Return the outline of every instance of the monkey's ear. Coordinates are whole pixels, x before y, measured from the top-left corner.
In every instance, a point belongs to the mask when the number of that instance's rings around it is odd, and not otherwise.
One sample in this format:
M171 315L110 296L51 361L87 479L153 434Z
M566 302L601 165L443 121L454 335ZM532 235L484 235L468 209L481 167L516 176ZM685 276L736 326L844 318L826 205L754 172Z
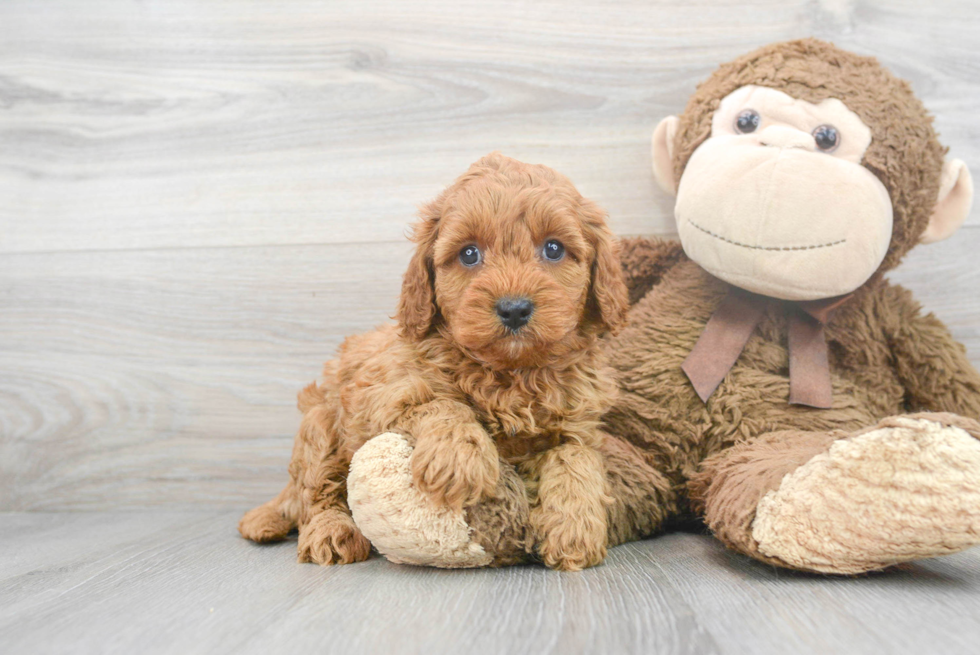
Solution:
M424 206L420 213L420 219L414 226L412 239L417 245L416 250L404 275L401 293L396 317L404 336L411 341L419 341L429 332L438 310L435 299L432 253L437 236L442 196L436 200Z
M920 239L920 243L931 243L943 240L952 235L962 224L969 215L973 199L973 184L970 172L966 164L957 158L945 162L942 170L940 188L936 204L927 226Z
M678 121L677 116L668 116L661 121L654 130L652 141L652 161L654 178L660 187L666 192L672 196L676 195L677 187L677 182L674 178L674 169L673 160L674 142Z

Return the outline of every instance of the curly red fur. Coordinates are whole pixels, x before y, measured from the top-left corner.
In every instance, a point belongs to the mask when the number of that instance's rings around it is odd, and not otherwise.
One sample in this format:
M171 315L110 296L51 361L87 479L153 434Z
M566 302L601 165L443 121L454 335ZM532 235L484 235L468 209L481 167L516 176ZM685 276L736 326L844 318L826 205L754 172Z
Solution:
M597 337L623 325L629 303L615 244L601 210L580 195L567 179L547 167L528 165L493 153L479 161L434 201L423 207L412 237L418 246L405 274L397 314L399 324L345 340L336 359L326 364L322 384L307 386L298 399L304 415L289 470L291 479L279 497L245 515L239 526L242 535L259 542L283 538L293 526L299 528L300 560L329 564L365 560L370 546L351 520L346 501L346 477L352 454L372 436L391 431L402 433L414 446L412 469L416 485L435 503L461 508L492 494L500 476L500 460L516 465L538 488L531 518L538 550L549 566L573 570L598 563L607 552L607 496L598 420L611 405L616 387L606 372ZM518 330L507 330L494 310L498 299L524 297L535 303L529 323ZM483 254L478 266L462 266L457 255L467 245L477 245ZM544 242L553 238L563 242L565 256L552 262L541 255Z

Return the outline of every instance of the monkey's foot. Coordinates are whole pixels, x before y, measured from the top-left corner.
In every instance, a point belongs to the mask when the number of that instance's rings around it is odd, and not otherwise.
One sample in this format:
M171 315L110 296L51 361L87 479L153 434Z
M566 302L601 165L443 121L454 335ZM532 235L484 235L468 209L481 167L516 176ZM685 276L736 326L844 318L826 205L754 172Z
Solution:
M762 553L801 569L843 574L860 573L911 560L957 552L980 543L980 423L948 414L920 414L887 418L873 428L834 442L828 451L814 457L784 478L778 488L767 493L759 502L751 533Z

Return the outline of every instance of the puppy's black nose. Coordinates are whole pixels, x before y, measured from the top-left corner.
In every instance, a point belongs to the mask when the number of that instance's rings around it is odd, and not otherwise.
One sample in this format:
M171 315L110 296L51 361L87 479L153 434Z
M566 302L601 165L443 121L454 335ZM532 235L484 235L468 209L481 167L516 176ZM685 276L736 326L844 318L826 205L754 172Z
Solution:
M534 311L534 304L529 298L504 298L497 301L495 306L496 312L503 324L509 329L513 331L517 331L529 322L530 318Z

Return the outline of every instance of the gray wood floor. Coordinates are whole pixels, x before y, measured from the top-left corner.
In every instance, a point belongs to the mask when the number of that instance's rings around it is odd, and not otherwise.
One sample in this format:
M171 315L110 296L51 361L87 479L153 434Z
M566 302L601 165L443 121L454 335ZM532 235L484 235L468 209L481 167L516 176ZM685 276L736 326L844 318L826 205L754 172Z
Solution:
M980 553L966 553L903 567L889 573L854 579L830 579L777 570L731 553L709 536L676 533L614 549L601 567L572 575L530 566L496 570L445 571L393 565L378 557L361 564L326 568L295 563L295 542L260 547L240 539L234 529L236 514L225 511L189 512L1 513L0 644L4 653L391 653L656 653L660 654L833 653L976 654L980 623Z
M720 63L766 42L813 35L878 58L910 82L932 111L944 142L980 175L980 14L976 0L633 0L266 2L259 0L5 0L0 3L0 652L214 652L300 648L422 652L968 652L980 642L980 553L972 552L854 581L781 573L726 553L709 537L679 533L614 550L605 566L574 576L529 567L498 571L446 572L397 567L380 560L338 570L296 565L291 544L258 549L235 537L238 512L273 495L283 482L297 417L294 398L344 336L388 320L409 253L404 234L415 208L489 150L556 167L607 210L619 234L672 234L672 202L655 188L650 172L648 137L661 116L680 111L696 83ZM914 251L894 275L945 321L980 364L980 209L952 240Z

